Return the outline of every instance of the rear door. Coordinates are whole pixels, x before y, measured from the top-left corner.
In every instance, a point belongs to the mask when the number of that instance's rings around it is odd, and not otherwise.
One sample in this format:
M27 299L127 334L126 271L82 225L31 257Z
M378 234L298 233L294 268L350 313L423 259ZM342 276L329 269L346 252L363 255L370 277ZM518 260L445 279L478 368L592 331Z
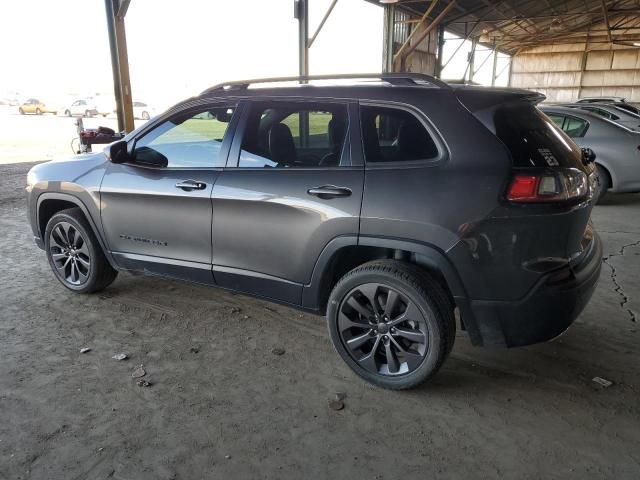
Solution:
M361 149L354 139L353 121L357 121L354 112L356 105L345 102L248 101L232 147L228 164L213 188L213 265L215 281L219 285L293 304L300 304L303 285L310 283L313 268L324 247L336 237L358 235L363 186L363 170Z
M237 110L235 103L217 103L199 106L184 110L159 123L135 139L132 152L134 159L131 163L109 165L101 186L102 221L108 244L118 264L122 267L212 284L211 263L211 230L212 212L211 195L214 184L226 161Z

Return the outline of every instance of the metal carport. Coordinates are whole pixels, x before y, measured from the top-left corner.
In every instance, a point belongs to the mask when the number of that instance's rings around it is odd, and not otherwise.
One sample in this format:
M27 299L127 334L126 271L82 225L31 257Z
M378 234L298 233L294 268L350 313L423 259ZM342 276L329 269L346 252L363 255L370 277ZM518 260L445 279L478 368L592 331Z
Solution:
M497 51L512 56L510 86L534 89L546 94L551 101L570 101L587 95L612 95L625 97L631 101L640 101L640 0L573 0L567 1L543 0L365 0L385 8L383 71L396 72L408 71L439 76L448 59L444 58L445 31L456 34L461 47L466 39L471 42L467 70L470 74L460 81L473 81L474 73L480 68L476 64L477 45L494 50L494 55L485 57L482 64L492 57L494 81L496 77ZM124 20L130 0L105 0L119 129L130 132L133 128L132 103ZM338 0L331 1L320 23L311 34L308 15L310 0L295 0L293 11L299 23L299 75L309 75L308 60L311 47Z

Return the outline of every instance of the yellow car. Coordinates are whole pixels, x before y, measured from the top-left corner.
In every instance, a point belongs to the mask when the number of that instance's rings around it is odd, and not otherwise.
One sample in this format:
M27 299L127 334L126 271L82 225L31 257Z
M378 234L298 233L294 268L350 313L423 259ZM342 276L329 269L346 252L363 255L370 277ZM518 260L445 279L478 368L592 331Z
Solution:
M49 113L56 114L57 112L56 110L46 106L43 102L33 98L26 100L21 106L20 104L19 111L20 114L30 113L34 113L38 115L45 113Z

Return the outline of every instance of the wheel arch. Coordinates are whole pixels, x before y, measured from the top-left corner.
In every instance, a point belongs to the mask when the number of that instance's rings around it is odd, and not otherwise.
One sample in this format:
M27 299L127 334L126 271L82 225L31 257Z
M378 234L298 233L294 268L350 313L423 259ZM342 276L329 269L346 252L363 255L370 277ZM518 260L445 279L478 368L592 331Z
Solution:
M72 195L64 193L47 192L40 195L37 202L36 209L36 225L41 238L44 243L44 234L47 224L53 215L63 210L70 208L79 208L88 222L99 243L102 250L110 264L114 268L118 268L103 238L102 233L97 226L88 209L84 203L78 198Z
M612 171L612 170L607 164L600 161L596 161L596 165L600 167L604 170L608 177L607 179L609 183L608 188L610 189L614 189L617 182Z
M395 259L416 265L424 269L439 281L448 295L453 305L459 309L463 327L468 333L474 345L482 345L482 339L462 280L456 268L447 257L445 251L431 244L409 240L385 237L359 236L341 236L328 243L317 260L313 270L310 283L304 286L302 297L302 308L325 314L328 298L335 283L348 271L368 261L382 259Z
M392 238L363 236L342 236L334 239L327 244L317 260L313 270L310 283L305 286L303 294L303 307L324 311L330 290L338 279L345 273L355 267L372 260L390 258L406 261L422 267L434 274L442 280L447 291L452 298L466 297L466 292L456 269L446 257L443 251L435 246L424 243Z

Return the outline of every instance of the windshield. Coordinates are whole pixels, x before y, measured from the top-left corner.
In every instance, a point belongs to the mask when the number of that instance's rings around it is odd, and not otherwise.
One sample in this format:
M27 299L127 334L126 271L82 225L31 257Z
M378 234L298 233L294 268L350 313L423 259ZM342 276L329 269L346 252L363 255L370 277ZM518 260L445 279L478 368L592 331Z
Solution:
M509 150L513 158L515 167L570 167L583 169L582 160L582 153L579 147L543 113L530 103L522 103L517 105L504 106L497 109L494 118L496 134Z

